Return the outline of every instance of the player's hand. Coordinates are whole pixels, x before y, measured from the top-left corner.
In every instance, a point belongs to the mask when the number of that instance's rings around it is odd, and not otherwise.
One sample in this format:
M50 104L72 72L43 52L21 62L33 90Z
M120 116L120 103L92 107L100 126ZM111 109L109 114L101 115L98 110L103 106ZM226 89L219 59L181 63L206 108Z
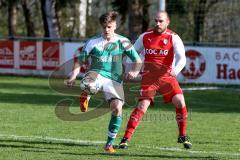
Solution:
M173 69L170 73L171 76L176 77L176 75Z
M133 72L135 71L131 71L127 73L129 74L126 75L126 79L129 80L135 79L138 75L139 72L137 71Z
M75 84L75 79L69 79L67 82L67 86L70 87L74 86Z

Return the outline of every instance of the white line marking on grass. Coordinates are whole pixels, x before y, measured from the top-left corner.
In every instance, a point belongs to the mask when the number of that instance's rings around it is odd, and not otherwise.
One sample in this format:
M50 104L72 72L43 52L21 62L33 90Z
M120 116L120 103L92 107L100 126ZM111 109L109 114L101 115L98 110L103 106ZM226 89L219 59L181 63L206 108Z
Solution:
M217 152L211 151L203 151L189 150L177 148L169 148L165 147L167 148L152 146L153 147L140 145L139 147L142 148L150 149L154 149L166 151L171 151L182 152L186 152L196 154L211 154L220 155L235 156L240 156L240 153L231 153L216 151Z
M32 92L28 91L30 92L21 91L17 91L14 93L12 91L6 90L1 90L0 93L1 93L5 94L3 93L8 94L12 94L18 93L16 94L21 94L26 95L24 94L29 95L57 95L55 93L51 93L49 92L45 93L37 92Z
M4 135L0 134L0 138L11 139L15 140L30 141L42 141L47 142L58 143L75 144L85 144L94 145L103 144L106 142L104 141L91 141L85 140L69 139L59 138L39 136L26 136L10 135Z
M4 138L5 140L9 140L9 139L13 140L24 141L39 141L56 143L75 144L79 144L94 145L105 144L105 141L98 141L82 140L74 139L56 138L52 137L36 136L26 136L10 135L6 135L0 134L0 138ZM236 156L240 156L240 153L231 153L216 151L205 151L189 150L178 148L174 148L160 147L154 146L140 145L136 145L137 147L142 148L151 149L155 149L165 151L184 152L195 154L212 154L219 155Z

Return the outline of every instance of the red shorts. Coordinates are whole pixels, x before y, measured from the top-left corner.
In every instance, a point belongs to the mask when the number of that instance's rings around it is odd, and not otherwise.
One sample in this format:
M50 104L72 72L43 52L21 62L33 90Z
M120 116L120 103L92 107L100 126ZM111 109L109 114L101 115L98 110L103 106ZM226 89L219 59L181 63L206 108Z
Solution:
M147 99L151 100L151 104L152 106L154 101L154 97L158 91L161 95L163 95L164 104L165 103L167 103L172 102L172 98L177 94L183 94L182 89L181 89L177 80L176 77L174 77L170 75L166 76L166 75L158 78L149 76L143 76L141 84L141 88L139 100Z

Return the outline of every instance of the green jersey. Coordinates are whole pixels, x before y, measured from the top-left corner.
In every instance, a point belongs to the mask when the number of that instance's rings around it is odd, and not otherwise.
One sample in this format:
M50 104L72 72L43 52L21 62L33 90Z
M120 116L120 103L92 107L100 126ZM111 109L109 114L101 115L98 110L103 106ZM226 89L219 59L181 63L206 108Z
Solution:
M121 83L122 82L123 66L122 58L124 54L125 55L128 56L135 63L136 59L140 58L137 52L132 45L128 39L124 37L117 34L114 34L114 36L112 40L108 41L101 36L94 37L89 40L88 41L83 48L82 52L79 57L79 60L83 62L87 61L87 60L89 56L91 57L91 61L90 70L98 72L100 74L105 77Z

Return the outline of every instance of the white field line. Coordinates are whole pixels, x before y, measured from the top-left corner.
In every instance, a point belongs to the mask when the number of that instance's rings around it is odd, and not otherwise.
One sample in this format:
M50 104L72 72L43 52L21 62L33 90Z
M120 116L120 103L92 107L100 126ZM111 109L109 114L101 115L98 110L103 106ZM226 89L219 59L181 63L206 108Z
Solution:
M177 148L169 148L165 147L164 149L164 147L150 146L152 147L148 146L144 146L142 145L138 147L142 148L153 149L159 150L170 151L183 152L195 154L195 153L198 154L211 154L220 155L235 156L240 156L240 153L230 153L226 152L214 151L216 152L212 151L203 151L189 150Z
M87 144L94 145L103 144L106 142L104 141L93 141L83 140L69 139L59 138L40 136L26 136L10 135L6 135L0 134L0 138L4 138L10 140L8 139L27 141L45 141L49 142L49 141L54 143L58 143L75 144Z
M72 139L56 138L52 137L36 136L26 136L10 135L6 135L0 134L0 138L3 139L9 140L9 139L13 140L24 141L45 141L54 143L58 143L75 144L83 144L94 145L105 144L105 141L96 141L84 140ZM158 147L156 146L136 145L140 148L153 149L159 150L166 151L183 152L195 154L212 154L219 155L236 156L240 156L240 153L231 153L216 151L202 151L192 150L188 150L177 148Z
M51 93L47 92L49 93L44 93L34 92L28 91L30 92L22 91L18 91L20 92L16 91L15 93L20 94L25 94L30 95L28 94L35 95L55 95L57 94L53 92ZM1 90L0 93L4 93L3 94L5 93L8 94L12 94L13 92L9 90Z

